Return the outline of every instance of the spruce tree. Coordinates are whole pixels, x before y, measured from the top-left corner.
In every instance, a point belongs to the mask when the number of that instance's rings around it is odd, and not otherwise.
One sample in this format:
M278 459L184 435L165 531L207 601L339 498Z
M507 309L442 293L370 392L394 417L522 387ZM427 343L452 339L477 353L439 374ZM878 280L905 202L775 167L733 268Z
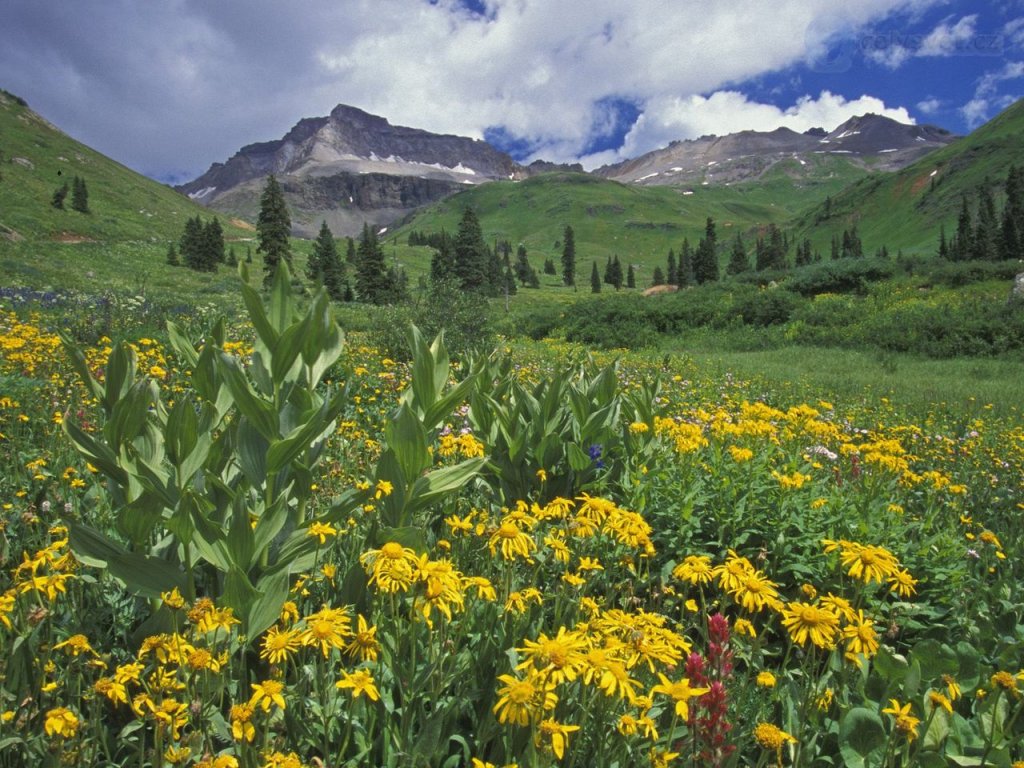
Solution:
M199 270L213 272L217 270L218 264L225 261L225 247L222 228L218 220L215 216L211 221L206 223L202 228L202 240Z
M204 247L203 225L200 217L196 215L186 221L183 233L180 239L178 248L182 262L186 267L198 271L202 270Z
M1017 259L1024 258L1024 168L1011 166L1008 172L1004 187L1005 195L1005 201L1002 218L1000 250L1003 259Z
M169 245L166 257L166 263L171 266L179 266L180 264L178 254L173 243L169 244Z
M999 233L1000 229L991 188L986 179L978 191L979 200L978 205L978 213L972 240L971 258L978 260L996 260L999 255Z
M628 266L627 275L627 288L636 288L635 273L634 267L631 262Z
M693 256L693 252L688 239L684 238L681 248L677 265L677 284L681 287L689 286L694 284Z
M338 252L335 239L324 219L312 251L307 267L307 277L315 283L324 287L332 300L341 302L344 298L346 280L345 265L342 261Z
M737 232L732 248L726 270L727 274L734 276L745 272L750 269L750 263L741 235Z
M362 232L357 249L355 282L359 300L365 303L378 304L386 304L390 296L389 274L385 266L385 257L375 232L368 223L364 223Z
M553 259L549 257L545 259L543 267L543 273L550 275L556 275L557 273L555 265Z
M617 254L615 254L612 260L611 269L611 283L617 290L621 289L623 282L623 273L620 260Z
M613 283L613 272L612 261L611 256L608 256L606 262L603 279L604 283L612 285Z
M601 289L601 280L596 261L592 261L592 269L590 281L591 283L591 289L592 293L600 293Z
M717 238L715 224L712 218L708 217L706 221L705 236L701 239L693 259L693 267L694 279L697 284L702 284L717 281L719 277L719 269L717 253Z
M226 261L227 265L232 267L237 266L238 262L235 247L231 246L228 250Z
M666 280L669 285L679 285L676 258L674 252L670 247L667 258Z
M564 241L562 253L562 268L563 284L566 286L575 286L576 258L576 253L574 237L574 233L572 227L567 225L564 232Z
M75 175L73 180L71 193L72 197L71 206L73 210L83 213L89 213L88 196L88 192L85 180Z
M357 260L357 255L355 241L351 236L346 238L347 243L346 248L346 262L354 266Z
M830 248L830 258L834 261L840 259L840 249L839 240L837 235L833 234L831 241Z
M454 241L453 252L455 271L462 289L486 294L490 292L493 285L491 271L491 255L483 238L481 227L478 219L472 208L466 207L464 211Z
M973 233L973 223L965 194L962 198L961 210L958 219L958 226L951 249L951 256L954 261L963 261L969 259L974 250L972 245Z
M938 258L945 260L949 259L950 254L945 232L944 224L940 224L940 232L938 250L937 254Z
M528 260L528 254L525 245L519 244L516 254L515 273L518 280L525 285L529 285L536 276L534 271Z
M665 277L661 267L656 265L652 274L652 280L651 287L662 285L664 285Z
M53 208L64 210L64 202L69 193L70 189L68 183L65 181L62 186L55 190L51 199L51 204Z
M261 195L259 212L256 225L259 244L257 251L263 254L264 264L264 284L268 286L282 258L288 261L291 267L291 255L289 241L291 226L290 214L281 189L273 173L268 178Z

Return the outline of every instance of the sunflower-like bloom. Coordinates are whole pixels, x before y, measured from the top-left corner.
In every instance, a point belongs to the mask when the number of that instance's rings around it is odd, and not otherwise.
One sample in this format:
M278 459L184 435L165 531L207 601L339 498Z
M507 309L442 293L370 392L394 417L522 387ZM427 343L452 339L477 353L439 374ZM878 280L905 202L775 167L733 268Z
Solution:
M425 585L425 595L417 599L417 608L429 622L431 611L436 608L450 621L452 617L452 606L460 610L464 607L464 594L461 574L453 568L450 561L444 559L438 560L430 560L427 555L423 555L418 559L416 576L417 580Z
M802 646L806 644L808 640L817 647L828 650L834 646L839 627L839 616L823 606L793 601L782 608L782 623L789 633L793 642Z
M359 669L352 673L342 672L342 679L335 684L338 689L345 689L350 690L353 698L358 698L361 694L372 700L377 701L381 698L372 675L367 669Z
M675 714L684 721L688 720L688 700L702 695L708 692L711 688L691 688L689 679L683 678L676 682L671 681L663 674L659 672L658 676L661 681L659 685L654 686L651 690L651 694L662 693L672 698L675 702Z
M580 726L559 723L552 719L546 719L541 722L538 729L537 738L538 746L542 741L546 736L551 742L552 751L559 760L563 758L568 741L568 734L579 730Z
M531 552L536 549L536 543L528 536L512 521L502 522L491 537L488 544L492 557L496 555L498 549L500 548L502 559L507 560L513 560L520 557L528 561L531 560Z
M383 592L392 592L407 591L414 582L418 557L414 551L395 542L387 542L380 549L367 551L360 556L360 562L370 575L370 583L375 583Z
M582 634L574 631L568 631L563 625L554 637L549 637L542 632L537 641L525 640L524 647L517 650L526 657L516 668L520 670L530 668L550 679L555 684L576 679L583 670L586 663L586 653L588 649L588 642Z
M891 714L894 718L896 729L902 733L908 741L912 741L918 737L917 728L921 720L911 714L911 701L901 706L897 699L890 699L890 706L882 710L882 714Z
M554 692L554 683L533 673L522 679L512 675L500 675L498 679L504 684L498 691L498 700L493 709L500 723L504 724L508 723L525 726L542 717L543 713L554 709L557 703L557 696Z
M879 647L878 635L871 619L864 616L863 610L859 610L853 620L843 628L841 634L846 643L846 655L851 656L862 654L869 658L875 654Z
M370 626L365 617L360 614L357 617L357 628L351 640L345 648L345 653L350 657L364 662L377 660L380 646L376 636L377 626Z
M288 657L302 646L302 634L297 628L280 629L275 625L270 628L263 637L262 646L260 657L269 660L271 664L279 664L287 661Z
M677 565L672 572L673 577L682 581L686 581L694 585L701 585L710 583L714 576L714 570L711 564L710 557L702 555L689 555L684 558L683 562Z
M776 611L781 609L782 604L778 596L777 585L766 577L762 572L755 570L739 578L738 583L729 593L736 603L751 613L758 612L767 607Z
M79 727L80 722L76 714L66 707L58 707L47 711L44 723L44 729L47 735L65 738L71 738L75 736Z
M879 546L862 544L843 539L833 541L826 539L822 541L826 554L838 549L841 563L846 569L850 577L861 581L865 584L875 583L883 583L899 571L899 562L889 550Z
M889 577L890 590L901 597L910 597L915 593L915 589L917 582L908 571L902 569L898 569L893 573Z
M333 608L325 606L321 610L304 618L306 629L302 632L301 641L304 646L319 647L325 659L332 648L343 650L347 639L352 636L351 627L351 618L346 608Z
M764 748L779 753L786 743L796 743L797 739L791 735L770 723L762 722L757 725L754 730L753 735L758 744Z
M254 710L253 706L247 703L233 705L230 710L230 715L232 735L236 741L251 743L255 737L255 726L252 721Z
M260 683L252 683L253 694L250 698L249 703L254 709L258 706L265 712L269 712L272 704L282 710L285 710L285 700L283 696L284 686L280 680L270 679Z
M742 579L756 570L751 562L745 557L738 555L735 551L730 549L724 563L713 568L713 576L718 579L720 588L727 592L736 588L742 583Z
M636 686L640 683L630 677L624 661L618 655L620 643L611 639L612 647L593 647L585 654L585 665L582 675L583 683L596 685L607 697L617 696L632 704L637 698Z

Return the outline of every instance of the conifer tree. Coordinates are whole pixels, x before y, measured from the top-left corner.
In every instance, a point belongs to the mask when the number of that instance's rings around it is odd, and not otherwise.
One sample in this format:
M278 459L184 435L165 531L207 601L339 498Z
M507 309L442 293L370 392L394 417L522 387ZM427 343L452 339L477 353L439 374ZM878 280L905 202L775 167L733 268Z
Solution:
M991 188L986 177L984 184L978 189L978 213L973 234L970 258L978 260L993 260L999 257L999 225L996 213L994 199Z
M51 199L51 204L54 208L64 210L64 202L70 190L68 183L65 181L62 186L55 190Z
M592 293L600 293L601 289L601 280L596 261L592 261L592 269L590 281L591 283L591 289Z
M750 269L750 262L740 233L737 233L732 248L726 270L727 274L734 276L745 272Z
M623 282L623 274L620 260L616 253L613 257L611 267L611 283L617 290L621 289Z
M347 237L346 254L346 262L354 266L357 260L357 255L355 242L352 237Z
M635 288L636 286L634 265L631 262L628 266L627 275L627 288Z
M954 261L963 261L969 259L974 250L972 245L973 231L973 223L965 194L962 198L961 210L958 219L958 225L951 249L951 256Z
M88 192L85 180L75 175L73 180L71 193L72 197L71 206L73 210L83 213L89 213L88 196Z
M431 258L430 267L430 280L435 285L444 282L457 279L457 273L454 250L454 245L450 237L444 236L437 244Z
M612 264L612 260L610 254L607 258L603 278L603 282L607 284L613 284Z
M237 266L238 262L235 247L231 246L228 250L226 261L227 265L232 267Z
M291 255L289 241L291 226L290 215L281 188L273 173L268 178L261 195L259 212L256 225L259 244L257 251L263 254L264 264L264 284L269 286L281 258L286 259L291 267Z
M166 263L171 266L179 266L180 264L178 254L173 243L169 244L169 245L166 257Z
M364 223L362 232L357 249L356 282L356 290L360 301L373 304L386 304L390 296L389 276L385 264L385 257L375 232L368 223Z
M203 269L204 238L203 233L203 226L201 218L197 215L186 221L183 233L179 241L179 251L182 263L191 269L199 271Z
M544 274L553 275L557 274L556 268L553 259L549 257L544 260L543 270Z
M487 294L493 286L492 279L491 255L484 241L479 221L472 208L466 207L464 211L454 241L454 257L455 271L462 289Z
M840 259L840 249L839 240L837 235L833 234L831 241L830 248L830 258L834 261Z
M944 224L940 224L940 235L937 255L939 259L948 260L950 255L945 232Z
M661 267L656 265L652 274L652 281L651 285L652 287L664 284L665 277Z
M223 263L225 259L225 245L223 235L223 230L218 220L215 216L211 221L207 222L202 228L201 250L198 269L211 272L216 271L219 263Z
M705 236L701 239L693 258L693 267L694 279L697 284L717 281L719 277L719 269L717 253L717 240L715 224L712 218L708 217L706 221Z
M575 286L576 258L576 251L574 237L574 233L572 227L567 225L564 232L562 256L562 268L563 284L566 286Z
M341 260L334 237L324 219L307 265L307 277L315 283L324 287L332 300L341 302L344 298L346 280L345 265Z
M1000 237L1000 250L1002 259L1017 259L1024 258L1024 168L1011 166L1008 172L1004 187L1005 195L1005 202L1003 210Z
M666 280L669 285L679 285L676 258L674 252L670 247L667 258Z
M677 285L684 287L694 284L693 255L693 251L687 238L684 238L681 248L677 265Z

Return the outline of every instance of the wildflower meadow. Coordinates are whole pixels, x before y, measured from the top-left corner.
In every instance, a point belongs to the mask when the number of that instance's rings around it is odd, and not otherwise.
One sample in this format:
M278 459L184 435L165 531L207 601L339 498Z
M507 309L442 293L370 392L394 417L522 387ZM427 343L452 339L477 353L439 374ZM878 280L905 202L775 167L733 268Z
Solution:
M158 329L116 323L99 336L57 300L0 304L0 766L192 766L206 768L600 766L1024 766L1024 534L1024 421L1019 410L966 416L944 407L913 415L881 398L841 402L705 373L683 358L597 353L560 342L505 342L494 351L450 359L443 340L409 329L410 362L395 362L339 328L326 296L294 297L285 267L265 295L240 282L244 310L233 318L177 313Z

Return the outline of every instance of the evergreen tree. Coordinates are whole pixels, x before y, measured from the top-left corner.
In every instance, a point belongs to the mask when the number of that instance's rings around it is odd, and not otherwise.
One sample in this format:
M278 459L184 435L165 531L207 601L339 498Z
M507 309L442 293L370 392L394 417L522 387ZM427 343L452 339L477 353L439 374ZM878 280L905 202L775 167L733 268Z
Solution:
M798 244L795 259L795 266L804 266L810 264L813 260L811 240L805 238L802 243Z
M591 283L591 291L596 294L601 292L601 280L596 261L592 261L592 269L590 281Z
M281 188L273 173L268 178L261 195L259 212L256 226L259 243L257 250L263 254L264 266L264 284L268 286L282 258L288 261L291 267L291 255L289 241L291 226L290 215Z
M745 272L750 269L750 263L741 235L737 232L730 255L726 270L727 274L734 276Z
M837 235L833 234L831 239L830 250L830 258L834 261L840 259L840 251L839 240Z
M514 269L517 279L524 285L535 287L539 287L539 280L536 272L529 262L527 250L524 244L520 244L517 249L516 261Z
M996 260L999 255L999 226L992 191L987 179L979 189L978 213L973 236L971 254L970 258L978 260Z
M652 276L652 287L654 286L663 285L665 280L664 274L660 266L655 266Z
M719 277L719 268L717 252L717 240L715 224L712 218L708 217L706 221L705 235L700 241L693 258L693 269L694 279L697 284L717 281Z
M1000 247L1001 257L1005 259L1017 259L1024 258L1024 168L1010 166L1005 183L1005 202L1002 215L1002 222L1000 236Z
M346 262L354 266L357 260L357 254L355 242L353 238L350 236L346 238L347 243L346 248Z
M509 296L517 294L517 280L515 274L510 265L504 268L503 279L503 286L505 295Z
M627 275L627 288L635 288L636 286L635 273L634 266L631 262L628 266Z
M957 229L950 251L952 260L957 261L968 260L973 252L972 240L973 236L973 224L966 196L962 196L962 202Z
M346 270L337 249L336 241L324 219L307 265L307 277L315 283L324 287L332 300L337 301L344 300L346 282Z
M72 197L71 206L73 210L83 213L89 213L88 196L88 192L85 180L75 175L73 180L71 193Z
M611 283L617 290L621 289L623 282L623 272L619 258L616 253L612 259L611 270Z
M203 225L200 216L196 216L187 220L178 247L182 263L191 269L199 271L203 271L204 243Z
M464 211L455 237L453 252L455 271L462 289L486 294L491 292L492 282L491 254L484 241L479 221L472 208L466 207Z
M65 181L60 188L54 191L51 201L52 207L63 210L64 208L64 202L70 190L68 183Z
M544 274L551 275L557 275L556 267L552 258L548 258L544 260L543 270Z
M223 230L218 219L215 217L202 227L202 234L201 249L198 270L212 272L217 270L218 264L225 260L225 245L223 235Z
M694 284L693 253L691 246L688 239L684 238L681 248L677 265L677 285L684 287Z
M613 284L612 261L610 254L607 258L604 272L603 281L605 283L611 285Z
M940 224L940 233L938 250L937 254L938 258L945 260L949 260L950 254L945 232L944 224Z
M667 262L666 279L668 284L675 285L679 284L677 269L676 258L672 249L670 248L667 258Z
M235 247L231 246L228 250L228 256L227 254L226 264L232 267L237 266L238 262Z
M355 276L356 290L360 301L378 305L387 303L391 292L388 272L385 266L385 257L375 232L368 223L364 223L362 232L357 249L357 259Z
M173 243L169 244L169 245L166 257L166 263L171 266L179 266L180 262L177 251Z
M566 286L575 286L576 258L576 252L574 238L574 233L572 227L567 225L564 232L564 243L562 253L562 268L563 284Z

